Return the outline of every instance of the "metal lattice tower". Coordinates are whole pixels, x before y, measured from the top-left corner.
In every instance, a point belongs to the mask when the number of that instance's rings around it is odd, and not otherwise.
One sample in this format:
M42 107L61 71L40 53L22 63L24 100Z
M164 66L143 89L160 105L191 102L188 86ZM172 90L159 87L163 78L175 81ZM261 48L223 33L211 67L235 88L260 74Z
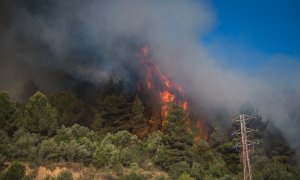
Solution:
M251 116L243 114L242 114L234 118L233 119L233 124L238 127L238 129L234 131L233 135L235 135L241 139L236 145L236 148L239 149L241 148L241 157L243 165L243 172L244 180L248 180L246 179L252 180L252 176L250 159L249 154L251 150L253 150L254 145L257 144L258 144L258 142L252 141L250 137L253 135L254 130L249 127L246 126L249 125L252 119L255 119ZM253 147L252 148L252 149L249 148Z

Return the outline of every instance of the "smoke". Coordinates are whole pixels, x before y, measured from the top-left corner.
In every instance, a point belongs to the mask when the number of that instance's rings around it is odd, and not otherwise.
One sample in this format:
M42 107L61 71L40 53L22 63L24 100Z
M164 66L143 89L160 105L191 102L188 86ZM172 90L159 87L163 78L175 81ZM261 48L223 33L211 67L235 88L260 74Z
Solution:
M134 58L137 46L141 44L147 44L154 59L165 73L185 88L186 94L196 100L201 107L208 111L218 107L226 107L232 115L237 113L242 104L251 103L260 111L264 119L270 119L283 133L290 143L292 147L300 149L299 126L300 89L299 85L300 79L299 65L290 57L283 55L275 55L271 57L261 56L251 56L251 58L260 58L270 63L254 74L245 73L229 67L223 67L227 55L211 47L206 46L201 43L201 39L213 26L216 18L210 4L188 0L184 1L178 0L130 0L126 1L116 0L88 0L84 1L76 0L31 0L27 1L5 0L0 3L0 88L9 91L15 98L19 99L23 97L25 87L31 84L32 88L38 88L48 92L72 88L76 80L92 82L96 84L108 78L111 72L115 70L122 76L126 76L126 68L123 63ZM226 51L235 51L235 49L226 47ZM276 64L285 65L277 68Z

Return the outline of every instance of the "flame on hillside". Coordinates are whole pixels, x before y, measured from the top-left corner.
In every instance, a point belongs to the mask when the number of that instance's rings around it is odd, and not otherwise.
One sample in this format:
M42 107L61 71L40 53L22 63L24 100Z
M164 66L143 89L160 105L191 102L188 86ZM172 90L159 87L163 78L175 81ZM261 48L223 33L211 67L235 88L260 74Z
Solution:
M162 118L162 122L161 125L163 130L166 120L167 112L169 108L170 103L175 103L179 105L186 111L188 107L188 104L186 100L183 88L179 85L173 82L167 78L167 76L162 73L159 68L153 61L149 56L149 49L146 45L140 49L141 56L140 54L139 59L141 64L145 69L145 85L148 90L152 92L157 93L160 101L161 108L161 112L160 113ZM138 90L140 90L142 86L140 82L139 82L137 86Z

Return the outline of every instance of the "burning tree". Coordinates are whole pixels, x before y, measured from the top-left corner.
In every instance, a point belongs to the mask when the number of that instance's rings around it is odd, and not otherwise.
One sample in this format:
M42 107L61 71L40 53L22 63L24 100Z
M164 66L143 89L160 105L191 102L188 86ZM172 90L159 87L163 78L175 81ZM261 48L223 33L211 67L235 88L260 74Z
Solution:
M140 80L137 84L138 89L139 93L143 90L151 94L154 94L154 98L159 100L160 112L159 114L161 118L161 128L164 128L166 122L167 112L169 108L171 103L175 103L179 105L187 112L188 105L183 88L179 85L173 82L167 78L167 76L162 73L157 65L152 60L149 55L149 49L146 45L140 49L140 54L138 55L139 65L139 69L143 69L142 73L143 72L147 72L140 77L145 77L143 81Z

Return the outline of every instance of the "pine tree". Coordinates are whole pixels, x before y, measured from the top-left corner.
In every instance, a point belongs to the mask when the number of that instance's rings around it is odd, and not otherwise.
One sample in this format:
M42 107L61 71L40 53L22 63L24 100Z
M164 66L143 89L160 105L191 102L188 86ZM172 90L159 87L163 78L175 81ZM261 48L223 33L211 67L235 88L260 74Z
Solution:
M53 135L57 127L57 110L49 104L46 97L43 93L39 92L37 92L31 97L26 105L24 112L24 124L25 128L31 132L36 133L40 133L43 135Z
M58 124L59 126L63 125L67 127L69 127L73 125L74 124L81 124L82 121L86 121L85 110L86 112L85 104L73 95L69 93L65 92L61 92L54 95L49 98L49 102L57 109L58 113Z
M108 128L114 131L121 130L128 130L128 124L130 120L131 114L131 106L132 106L127 97L125 94L119 94L121 95L115 94L117 95L109 95L105 97L99 108L99 112L101 113L103 120L105 129L106 128Z
M13 114L16 110L16 104L12 102L11 101L10 97L9 97L8 93L4 92L0 92L0 127L2 128L7 125L7 123L12 116Z
M192 163L192 151L193 139L192 135L188 130L186 119L186 114L181 107L177 106L179 105L172 104L166 118L166 122L165 126L163 130L164 134L163 139L163 143L165 147L158 151L158 155L156 158L156 164L160 165L164 169L170 171L171 166L176 164L185 162L191 165Z
M175 104L172 104L169 111L168 112L166 119L166 123L164 129L164 134L166 135L164 139L164 143L168 146L172 148L180 149L184 149L192 146L193 142L192 134L188 131L188 126L186 122L187 115L186 114L183 110L182 108Z
M138 130L142 129L146 127L146 122L143 114L145 109L143 105L141 100L140 100L138 96L137 95L133 103L132 108L132 114L130 122L130 128L129 128L132 132L136 132Z

